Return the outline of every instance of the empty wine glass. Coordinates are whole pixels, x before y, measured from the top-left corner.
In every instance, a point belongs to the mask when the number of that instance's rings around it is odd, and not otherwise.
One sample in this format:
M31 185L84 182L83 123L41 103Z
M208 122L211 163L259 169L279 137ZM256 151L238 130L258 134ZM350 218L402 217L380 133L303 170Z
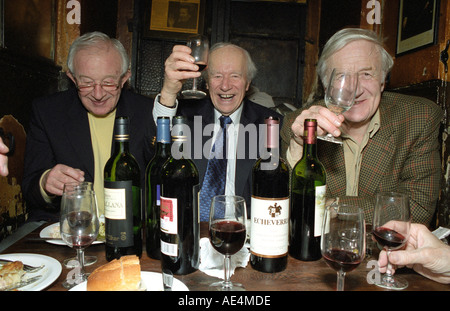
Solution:
M341 114L348 110L353 106L358 86L358 74L348 71L334 68L331 73L328 84L325 91L325 95L324 99L328 109L337 115ZM330 142L342 144L342 138L336 138L329 133L323 136L318 136L318 138Z
M207 37L202 35L196 35L190 37L186 45L191 48L191 54L195 59L194 63L199 67L199 72L203 71L206 68L209 49L209 42ZM193 78L193 85L192 89L188 90L183 90L182 94L184 98L193 99L200 99L206 97L206 92L197 89L197 78Z
M389 256L392 251L400 248L405 244L409 237L410 231L411 218L409 202L409 195L399 192L382 192L376 194L373 223L372 225L373 235L379 245L386 250L388 262L387 271L376 285L384 288L401 290L408 286L408 282L402 278L397 276L394 277L392 273L392 266L389 261Z
M365 254L365 228L364 213L361 208L343 203L334 203L327 207L324 216L321 240L321 249L322 255L328 265L337 272L337 291L344 291L344 282L346 273L355 269L363 261Z
M64 185L63 192L70 191L77 189L84 190L82 189L89 190L94 190L93 187L93 183L84 181L85 182L79 182L67 183ZM63 263L66 268L75 268L78 263L77 257L71 257L64 260ZM84 260L84 266L88 266L93 264L97 262L97 257L95 256L85 256L83 252Z
M69 272L63 284L64 288L70 288L87 280L87 276L84 271L84 249L92 244L97 237L99 230L99 223L96 200L95 194L93 190L76 188L72 188L66 187L61 200L60 227L61 239L69 246L76 249L79 266Z
M212 198L209 223L209 229L210 241L213 247L219 252L225 256L224 261L224 280L210 285L209 290L226 291L232 291L245 290L241 283L232 283L230 279L231 261L231 256L240 250L243 246L246 239L246 222L247 216L245 199L239 196L219 195Z

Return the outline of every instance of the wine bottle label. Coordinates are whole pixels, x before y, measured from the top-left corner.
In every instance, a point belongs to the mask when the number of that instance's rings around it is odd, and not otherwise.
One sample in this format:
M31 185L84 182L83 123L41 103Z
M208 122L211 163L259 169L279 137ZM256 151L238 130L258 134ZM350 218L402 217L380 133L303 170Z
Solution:
M161 232L172 235L178 235L178 200L174 198L167 198L161 196L160 199L161 204L160 209L160 228ZM169 243L161 238L161 252L168 256L178 256L178 244L174 243Z
M315 207L314 228L314 236L316 237L321 236L322 227L323 223L323 219L325 210L325 203L326 199L325 197L326 189L326 185L322 185L324 186L316 186L315 189Z
M105 181L105 187L104 191L105 195L105 231L106 243L118 247L128 247L133 245L133 190L132 181Z
M272 258L281 257L287 254L288 250L289 218L289 198L267 198L252 196L251 201L251 217L250 240L250 249L253 254L259 256Z
M172 256L177 257L178 255L178 244L170 243L164 242L166 241L161 240L161 245L160 243L161 251L162 253L168 256Z
M160 228L164 233L171 234L178 234L178 219L177 214L178 208L177 203L177 199L171 198L161 197L160 216Z

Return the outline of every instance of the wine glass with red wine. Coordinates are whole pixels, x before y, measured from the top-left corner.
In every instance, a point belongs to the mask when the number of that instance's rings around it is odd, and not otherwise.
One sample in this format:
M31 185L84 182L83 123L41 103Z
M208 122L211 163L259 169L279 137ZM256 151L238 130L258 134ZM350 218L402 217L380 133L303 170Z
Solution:
M376 198L375 205L372 232L374 238L380 247L386 249L388 262L387 271L376 285L385 288L398 290L406 288L408 285L407 281L397 276L393 277L392 266L389 261L389 256L391 252L402 247L409 238L410 231L411 217L409 203L409 197L407 194L398 192L383 192L376 194Z
M187 46L191 48L191 56L193 56L195 60L194 62L199 68L200 73L206 68L209 49L209 42L207 37L202 35L195 35L188 38ZM192 89L187 90L183 90L182 93L183 97L189 99L200 99L206 97L206 92L202 91L197 88L197 78L193 78L193 85Z
M97 238L99 230L99 223L96 199L94 191L90 189L75 187L71 189L65 186L61 201L60 224L60 231L62 240L69 246L77 250L77 258L79 265L69 272L63 284L64 288L70 288L87 280L87 276L84 271L84 249L91 245Z
M247 216L245 199L239 196L219 195L212 198L209 223L209 231L210 241L214 249L225 256L224 261L224 280L210 285L210 290L225 291L232 291L245 290L241 283L232 283L230 279L231 256L239 251L243 246L246 239L246 222Z
M75 188L91 190L93 191L94 190L92 182L82 181L84 182L73 182L67 183L64 185L63 192L67 191L68 190L73 191ZM77 257L73 257L67 258L63 261L64 266L67 268L75 268L78 263ZM91 265L97 262L97 257L95 256L84 256L84 265L87 266Z
M361 208L347 204L341 203L334 203L327 207L324 215L321 240L321 249L322 255L328 265L337 272L337 291L343 291L345 278L346 273L352 271L359 266L365 256L365 228L364 213Z

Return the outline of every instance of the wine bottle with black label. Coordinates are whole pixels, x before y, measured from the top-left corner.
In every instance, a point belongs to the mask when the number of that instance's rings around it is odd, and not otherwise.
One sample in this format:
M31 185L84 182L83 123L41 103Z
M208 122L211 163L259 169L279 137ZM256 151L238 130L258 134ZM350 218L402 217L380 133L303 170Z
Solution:
M293 257L305 261L311 261L320 259L321 255L320 242L323 216L325 208L326 174L324 167L317 157L317 120L313 119L306 119L304 123L303 152L303 156L297 163L293 169L291 179L290 229L289 254Z
M259 271L271 273L282 271L286 268L288 255L289 213L289 168L285 160L280 157L279 142L279 118L270 117L265 119L266 133L266 147L267 153L256 161L252 171L251 223L250 249L251 253L250 261L253 268Z
M161 242L161 259L162 269L168 269L174 274L183 275L188 274L197 270L199 265L199 244L200 234L199 211L199 177L197 169L195 165L186 153L186 148L190 143L188 139L190 131L187 125L184 117L178 116L172 119L172 141L171 156L162 167L161 172L161 195L160 218Z
M106 258L108 261L119 258L124 255L129 255L134 254L141 257L142 251L142 210L141 199L140 168L135 158L129 151L129 121L127 117L119 117L115 119L114 132L114 153L107 162L104 169L105 212L105 233L106 239L105 243L106 253Z
M160 259L160 206L161 184L161 169L163 165L170 157L171 140L170 129L170 117L158 117L157 122L156 152L154 157L149 163L146 170L146 207L147 211L146 216L146 250L149 257L156 259Z

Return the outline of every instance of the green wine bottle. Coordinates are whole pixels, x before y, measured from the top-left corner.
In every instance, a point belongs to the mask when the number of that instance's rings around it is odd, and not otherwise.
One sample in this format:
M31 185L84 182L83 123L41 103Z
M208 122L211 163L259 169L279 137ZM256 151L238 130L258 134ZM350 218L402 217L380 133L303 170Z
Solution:
M156 259L160 259L160 205L161 183L161 169L163 165L170 157L171 142L170 129L170 121L169 117L158 117L157 122L156 152L154 157L149 163L146 170L146 207L147 211L146 218L146 250L149 257Z
M321 259L320 243L322 222L325 205L326 179L326 173L324 168L317 156L317 120L313 119L306 119L304 123L303 152L303 156L297 163L293 169L291 179L290 229L289 254L293 257L305 261L311 261Z
M129 151L129 121L127 117L119 117L115 119L114 132L114 153L107 162L104 169L105 209L105 232L106 240L105 244L106 252L106 258L108 261L119 258L124 255L129 255L134 254L141 257L142 251L142 208L141 199L140 168L135 158Z
M185 151L184 144L190 144L187 140L187 131L189 131L184 117L179 116L172 119L173 126L172 133L172 143L171 156L162 167L161 172L161 195L160 218L161 242L161 257L162 269L168 269L174 274L183 275L188 274L197 270L199 265L199 242L200 236L199 213L199 177L197 169L193 161L183 155Z

